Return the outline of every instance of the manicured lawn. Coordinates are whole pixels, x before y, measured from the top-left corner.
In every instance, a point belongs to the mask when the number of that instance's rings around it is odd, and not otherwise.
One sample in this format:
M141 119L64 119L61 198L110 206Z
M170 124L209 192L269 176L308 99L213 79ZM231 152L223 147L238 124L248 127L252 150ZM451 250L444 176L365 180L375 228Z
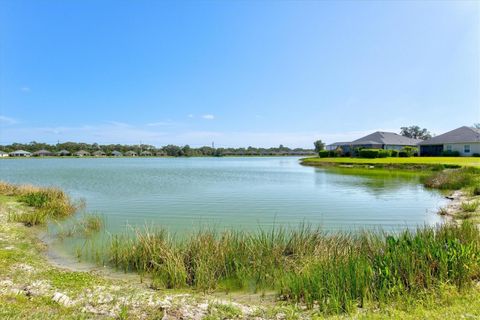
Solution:
M480 157L421 157L399 158L379 158L375 159L353 158L325 158L314 157L302 159L302 162L306 164L313 164L317 163L320 164L324 163L326 164L330 163L345 164L409 164L432 165L440 164L447 165L454 165L467 166L480 167Z

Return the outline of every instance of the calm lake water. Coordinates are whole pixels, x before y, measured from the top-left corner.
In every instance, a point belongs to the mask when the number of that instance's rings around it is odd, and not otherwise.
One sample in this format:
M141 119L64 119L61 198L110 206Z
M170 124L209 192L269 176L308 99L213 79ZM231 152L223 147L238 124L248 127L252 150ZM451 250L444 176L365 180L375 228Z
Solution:
M155 224L163 226L180 233L207 225L219 228L250 229L269 228L273 225L296 226L303 222L320 226L326 230L350 230L358 228L381 228L387 231L442 222L435 211L444 201L439 193L424 188L419 182L419 174L370 170L342 169L323 169L301 166L295 157L279 158L147 158L23 159L0 160L0 179L8 182L55 186L65 189L74 199L85 198L88 211L100 213L105 216L108 232L123 231L126 224L141 226Z

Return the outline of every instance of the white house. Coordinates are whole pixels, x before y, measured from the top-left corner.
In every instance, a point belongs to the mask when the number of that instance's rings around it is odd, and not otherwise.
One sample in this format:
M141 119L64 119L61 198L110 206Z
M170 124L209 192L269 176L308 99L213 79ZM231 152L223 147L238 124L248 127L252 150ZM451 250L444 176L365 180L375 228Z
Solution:
M480 155L480 129L466 126L461 127L434 137L430 139L419 143L420 151L420 156L435 156L442 155L444 151L457 152L462 156L467 156Z
M9 155L9 156L14 157L30 157L32 154L30 152L22 150L18 150L11 152Z

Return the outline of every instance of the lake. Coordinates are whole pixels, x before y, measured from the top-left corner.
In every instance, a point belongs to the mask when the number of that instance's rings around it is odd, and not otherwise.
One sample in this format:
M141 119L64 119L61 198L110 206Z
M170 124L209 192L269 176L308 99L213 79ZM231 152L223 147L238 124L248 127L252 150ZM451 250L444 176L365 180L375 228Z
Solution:
M388 231L438 223L442 221L436 213L437 208L445 201L438 192L425 189L420 183L418 174L374 170L340 169L327 169L301 166L297 157L261 157L233 158L78 158L6 159L0 161L0 179L9 182L54 186L64 189L75 199L85 199L88 211L102 214L105 218L107 231L115 233L124 230L125 225L142 226L156 224L179 233L205 226L216 228L251 229L270 228L274 225L292 227L305 223L321 226L326 231L380 228Z

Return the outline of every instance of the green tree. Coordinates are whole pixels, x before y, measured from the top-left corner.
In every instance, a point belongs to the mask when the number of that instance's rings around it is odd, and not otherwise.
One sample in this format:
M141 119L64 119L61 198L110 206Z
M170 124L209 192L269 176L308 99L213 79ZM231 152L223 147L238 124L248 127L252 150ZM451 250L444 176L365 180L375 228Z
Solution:
M322 142L322 140L318 140L314 142L315 152L318 153L320 151L325 149L325 143Z
M421 129L419 126L415 125L407 127L403 127L399 128L401 129L400 133L401 135L409 138L416 139L426 140L431 138L432 136L430 132L425 128Z

